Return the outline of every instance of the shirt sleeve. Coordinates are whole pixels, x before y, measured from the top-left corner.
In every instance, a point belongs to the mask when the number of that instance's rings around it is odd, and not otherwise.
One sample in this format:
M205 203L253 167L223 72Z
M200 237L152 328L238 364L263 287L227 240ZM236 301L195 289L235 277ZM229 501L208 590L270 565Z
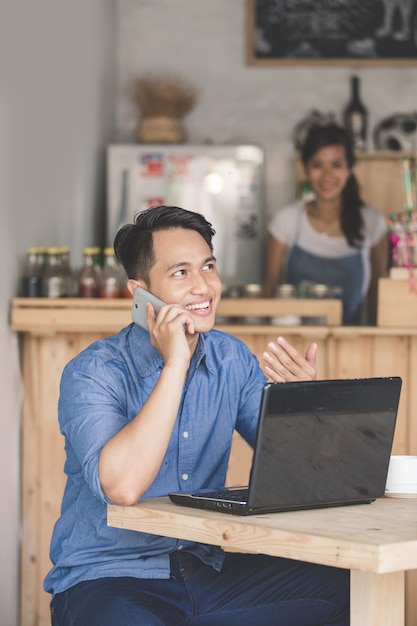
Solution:
M58 414L61 431L65 438L67 455L66 464L66 474L80 474L87 483L95 496L105 503L109 502L102 489L98 473L99 456L104 445L127 424L126 412L121 405L119 384L118 384L116 368L111 377L108 372L109 366L97 359L80 356L70 363L63 372L58 407Z
M294 244L295 235L297 223L297 220L303 208L303 204L301 202L297 202L277 211L270 221L268 228L268 232L279 242L290 247Z
M263 386L265 385L268 379L262 371L259 364L257 357L251 353L247 346L242 344L242 358L241 362L245 364L245 369L247 376L239 397L239 409L236 424L236 430L250 446L254 446L255 441Z
M372 207L366 206L363 210L362 214L365 226L366 238L369 238L370 248L377 244L388 231L387 221L384 215Z

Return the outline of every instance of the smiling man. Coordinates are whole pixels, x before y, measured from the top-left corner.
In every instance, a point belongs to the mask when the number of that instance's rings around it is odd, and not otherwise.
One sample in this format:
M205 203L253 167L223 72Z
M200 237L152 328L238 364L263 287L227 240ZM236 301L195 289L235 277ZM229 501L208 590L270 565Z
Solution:
M283 626L349 625L349 572L260 555L226 554L218 547L107 527L106 503L132 505L141 498L164 496L167 492L224 486L233 433L235 429L253 446L262 388L267 379L254 355L236 338L213 329L221 287L212 245L213 229L203 216L175 207L160 206L139 214L134 223L124 226L115 237L115 250L126 271L131 294L140 285L165 302L156 318L152 304L147 304L147 330L132 323L116 335L94 343L66 366L62 378L58 417L65 440L67 481L61 515L55 527L51 547L52 569L45 579L45 589L53 595L51 603L52 624L61 626L218 625L279 624ZM312 379L316 376L315 364L316 344L309 346L305 359L282 338L266 346L264 367L269 379L276 381Z

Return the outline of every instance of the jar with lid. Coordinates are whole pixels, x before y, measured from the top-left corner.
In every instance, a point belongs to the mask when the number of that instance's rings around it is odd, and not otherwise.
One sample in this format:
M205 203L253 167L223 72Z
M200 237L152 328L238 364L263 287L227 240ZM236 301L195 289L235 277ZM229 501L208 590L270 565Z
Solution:
M44 249L39 247L29 247L26 251L26 255L25 262L21 284L21 292L23 297L40 297L43 295L42 284L44 265Z
M306 284L306 294L307 298L316 299L326 299L332 297L332 289L329 285L317 283ZM305 325L325 325L326 321L326 318L323 314L319 316L309 316L305 317L303 321Z
M274 297L279 298L288 298L288 299L297 297L297 294L295 285L287 283L283 283L278 285L277 285L274 291Z
M100 285L100 278L96 260L98 247L85 247L83 250L83 264L79 272L78 279L78 296L92 298L99 297Z
M331 295L331 286L324 284L313 283L315 284L308 284L306 290L307 296L308 298L317 299L329 298Z
M294 326L299 325L303 322L301 316L295 314L287 313L288 314L276 315L271 317L271 324L277 325L288 326ZM287 283L282 283L275 288L274 293L275 298L280 299L292 299L297 297L297 290L295 285Z
M254 283L250 283L242 286L241 291L241 296L244 298L250 298L255 299L264 297L264 290L261 284ZM246 324L257 325L263 325L269 322L267 317L256 315L255 304L254 302L254 309L253 314L247 315L242 318L242 322Z
M51 298L60 298L65 296L65 279L62 261L62 255L60 247L48 247L45 251L45 267L43 275L43 296Z
M103 250L104 256L104 262L102 271L100 277L100 297L107 298L117 298L121 297L121 274L118 262L115 256L114 248L108 247Z

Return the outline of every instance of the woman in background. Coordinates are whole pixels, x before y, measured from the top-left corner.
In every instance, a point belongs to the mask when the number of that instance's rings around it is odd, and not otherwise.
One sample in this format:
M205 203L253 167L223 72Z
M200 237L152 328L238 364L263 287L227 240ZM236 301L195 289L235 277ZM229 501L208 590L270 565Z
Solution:
M352 171L355 160L353 148L347 131L333 123L323 126L316 126L311 129L303 145L302 158L308 180L314 193L314 199L298 201L277 212L270 223L268 230L265 288L268 295L272 293L275 286L282 281L296 285L318 283L337 287L342 290L344 324L358 324L364 299L369 292L369 323L376 323L376 294L378 278L386 274L388 266L389 238L385 217L375 209L364 204L360 196L358 182Z

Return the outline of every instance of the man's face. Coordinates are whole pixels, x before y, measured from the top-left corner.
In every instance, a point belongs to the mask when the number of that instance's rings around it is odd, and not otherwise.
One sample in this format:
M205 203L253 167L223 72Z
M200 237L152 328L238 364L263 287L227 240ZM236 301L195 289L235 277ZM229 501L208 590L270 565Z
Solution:
M153 232L153 242L156 261L149 273L149 290L155 295L168 304L178 304L189 310L194 320L196 332L206 332L214 326L216 309L221 296L222 287L220 278L217 272L216 262L208 245L200 234L195 231L181 228L175 228Z

